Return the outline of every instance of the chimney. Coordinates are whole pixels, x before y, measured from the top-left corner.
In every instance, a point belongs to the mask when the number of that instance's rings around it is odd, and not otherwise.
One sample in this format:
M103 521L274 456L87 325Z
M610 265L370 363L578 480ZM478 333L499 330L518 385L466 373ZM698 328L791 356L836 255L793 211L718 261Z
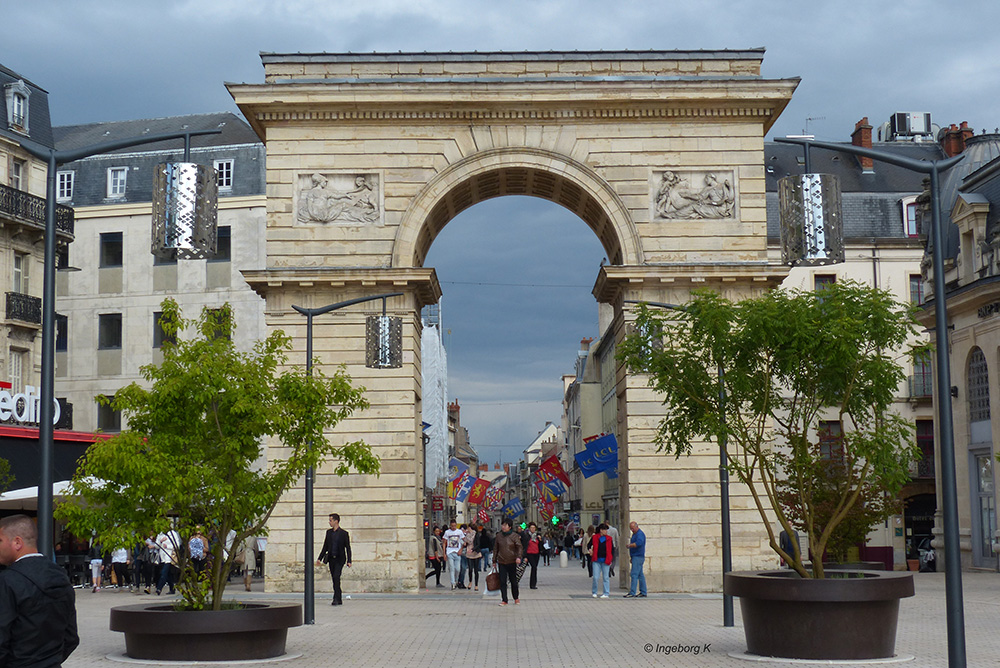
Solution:
M947 157L952 157L960 154L965 151L966 142L973 136L974 132L968 125L968 121L962 121L959 127L952 124L943 132L942 141L942 147Z
M581 339L581 349L580 347L581 352L585 352L589 350L590 345L594 339L590 337Z
M449 413L454 413L457 420L460 414L460 406L457 399L453 402L448 404L447 409Z
M872 148L872 127L869 123L868 117L864 117L856 123L856 127L851 136L853 145L859 147L868 148ZM858 158L864 172L869 172L873 171L873 159L866 157L860 157Z

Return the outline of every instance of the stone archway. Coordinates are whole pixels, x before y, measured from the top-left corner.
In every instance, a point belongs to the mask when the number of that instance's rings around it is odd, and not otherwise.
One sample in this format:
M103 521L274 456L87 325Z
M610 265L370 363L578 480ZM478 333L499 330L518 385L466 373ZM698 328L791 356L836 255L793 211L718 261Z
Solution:
M433 269L422 266L434 238L455 214L481 200L510 193L545 197L575 212L602 241L610 261L597 278L594 297L615 307L610 340L620 340L631 317L627 299L682 303L693 288L712 287L737 298L776 286L786 273L767 253L763 137L790 99L798 80L768 80L759 76L763 49L744 51L700 51L395 54L264 54L265 83L228 85L238 105L267 147L267 267L244 270L246 281L265 298L267 326L287 330L296 344L295 364L303 361L305 326L291 305L316 306L381 292L403 292L389 302L389 310L404 318L404 366L396 371L372 371L364 368L364 307L333 312L316 323L314 353L324 365L342 364L366 390L371 409L345 422L330 439L364 438L382 459L382 477L350 476L338 480L329 465L316 472L316 513L339 512L355 546L350 588L371 591L415 590L423 580L420 508L424 488L421 438L420 309L441 295ZM658 456L651 444L660 408L645 382L618 369L613 387L617 406L611 418L620 442L620 520L636 519L648 534L647 577L652 590L715 591L721 586L718 531L717 456L709 446L679 461ZM302 565L316 556L303 554L302 489L287 493L271 518L267 565L270 589L300 590ZM755 512L735 490L733 507L734 565L756 567L768 560ZM276 443L268 457L282 456Z
M447 223L460 212L486 199L508 195L525 195L550 200L573 212L585 222L601 241L612 265L642 265L639 236L627 208L612 187L585 165L555 152L527 147L495 148L472 155L450 166L427 183L403 215L393 250L392 267L421 266L434 239Z

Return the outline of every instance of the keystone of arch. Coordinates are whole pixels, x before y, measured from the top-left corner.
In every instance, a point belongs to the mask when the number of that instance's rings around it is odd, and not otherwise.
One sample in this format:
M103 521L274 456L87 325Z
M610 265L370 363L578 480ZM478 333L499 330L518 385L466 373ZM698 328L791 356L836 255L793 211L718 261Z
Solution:
M422 264L418 243L429 221L430 215L435 206L447 196L450 191L475 176L493 171L514 168L525 168L548 172L558 178L565 179L580 188L599 204L606 216L617 243L623 265L643 265L643 257L640 237L628 209L614 189L588 166L564 155L546 150L520 147L487 149L471 155L451 165L431 179L414 198L404 213L393 245L392 266L398 268L416 267ZM440 230L429 230L431 244ZM602 238L610 259L614 255Z

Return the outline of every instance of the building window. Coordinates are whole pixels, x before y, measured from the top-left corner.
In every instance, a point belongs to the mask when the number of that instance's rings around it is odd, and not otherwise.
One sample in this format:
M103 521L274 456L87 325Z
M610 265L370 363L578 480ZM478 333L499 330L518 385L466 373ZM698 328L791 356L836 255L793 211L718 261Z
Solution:
M21 294L28 294L29 280L29 256L25 253L15 253L13 261L13 274L12 291Z
M911 388L910 396L914 398L930 398L933 394L933 371L930 351L924 351L914 356L913 365L913 374L911 382Z
M988 370L986 358L982 350L977 347L972 350L969 359L967 371L969 418L970 423L990 421Z
M107 174L107 198L120 198L125 196L128 167L116 167L114 168L109 168Z
M123 264L123 232L109 232L100 234L100 267L104 268L109 267L121 267Z
M231 226L220 226L217 230L217 247L215 255L208 261L221 262L227 262L231 261Z
M23 374L24 372L26 351L14 349L10 349L9 377L9 381L11 385L11 394L16 394L22 392L24 387L24 379Z
M100 395L98 404L97 425L98 430L105 432L119 432L121 429L121 416L120 411L113 409L110 405L106 405L103 400L110 400L114 397L108 397L104 395Z
M910 300L911 304L918 305L922 304L925 300L924 285L924 281L921 274L911 274L909 278L910 290Z
M153 262L154 266L171 265L177 265L177 252L175 248L169 252L168 257L162 257L159 255L153 255Z
M55 318L56 333L55 348L55 352L66 352L68 349L68 316L56 313Z
M17 190L26 190L27 188L26 178L27 172L27 163L23 160L17 159L13 159L11 164L10 183L11 187Z
M902 208L904 228L904 233L909 237L919 237L919 232L917 218L918 206L916 202L916 196L902 199Z
M22 79L5 86L6 107L8 116L7 120L9 128L27 134L29 130L29 98L31 91Z
M208 316L214 324L214 334L212 338L217 339L223 338L230 339L232 325L231 321L227 321L225 309L220 308L218 309L208 309Z
M231 159L213 161L217 176L217 186L220 191L228 191L232 189L233 167L233 159Z
M111 349L121 349L122 345L122 313L113 313L109 314L99 314L98 348L102 350Z
M818 291L836 283L836 274L814 274L814 290Z
M63 202L72 200L75 175L74 171L61 171L57 173L57 200Z
M916 443L921 452L921 457L916 463L915 477L920 478L935 478L934 465L934 426L932 420L916 420Z
M820 421L818 429L818 438L819 452L821 459L832 461L842 461L844 457L842 442L842 427L840 421Z
M162 312L153 312L153 348L158 349L167 343L175 343L176 341L175 336L168 336L161 325Z

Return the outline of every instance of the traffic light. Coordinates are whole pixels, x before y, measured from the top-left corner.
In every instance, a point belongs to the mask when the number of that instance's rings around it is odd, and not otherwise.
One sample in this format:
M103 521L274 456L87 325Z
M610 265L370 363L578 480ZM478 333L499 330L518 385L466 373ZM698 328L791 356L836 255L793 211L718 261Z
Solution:
M424 530L429 529L429 520L424 520Z

